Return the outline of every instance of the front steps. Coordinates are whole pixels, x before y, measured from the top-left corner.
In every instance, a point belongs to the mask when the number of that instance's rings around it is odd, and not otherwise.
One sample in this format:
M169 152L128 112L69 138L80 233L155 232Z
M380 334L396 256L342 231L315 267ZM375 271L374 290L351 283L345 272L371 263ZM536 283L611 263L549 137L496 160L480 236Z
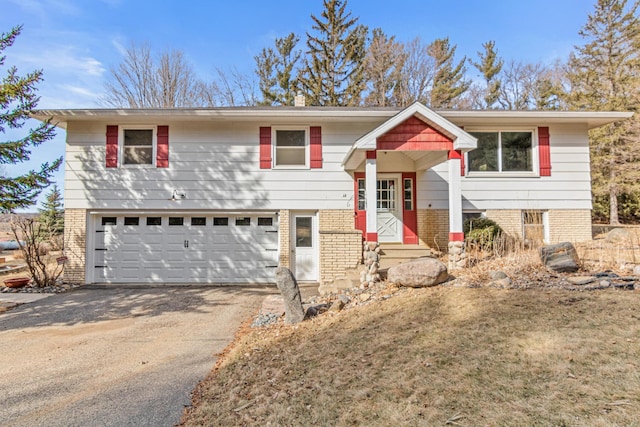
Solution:
M381 249L380 270L386 271L390 267L408 261L424 257L432 257L431 251L428 247L420 245L408 245L397 243L381 243L380 246Z

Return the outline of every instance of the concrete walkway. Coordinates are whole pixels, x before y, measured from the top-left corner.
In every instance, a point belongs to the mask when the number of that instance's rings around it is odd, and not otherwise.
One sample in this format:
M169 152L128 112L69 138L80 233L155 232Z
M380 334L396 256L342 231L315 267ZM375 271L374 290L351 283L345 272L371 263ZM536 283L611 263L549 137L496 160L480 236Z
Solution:
M180 287L146 287L140 286L94 287L90 286L28 302L0 315L0 426L171 426L179 422L184 406L190 405L190 393L198 382L206 376L216 361L216 355L231 341L238 326L258 309L264 296L276 293L275 286Z

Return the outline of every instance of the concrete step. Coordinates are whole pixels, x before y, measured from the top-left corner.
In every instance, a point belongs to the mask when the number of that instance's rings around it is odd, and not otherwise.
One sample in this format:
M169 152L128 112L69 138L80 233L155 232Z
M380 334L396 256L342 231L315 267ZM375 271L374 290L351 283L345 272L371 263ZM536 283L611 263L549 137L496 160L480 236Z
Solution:
M380 270L386 270L392 266L415 259L432 256L431 250L428 247L420 245L414 245L392 244L384 243L380 245L381 251Z

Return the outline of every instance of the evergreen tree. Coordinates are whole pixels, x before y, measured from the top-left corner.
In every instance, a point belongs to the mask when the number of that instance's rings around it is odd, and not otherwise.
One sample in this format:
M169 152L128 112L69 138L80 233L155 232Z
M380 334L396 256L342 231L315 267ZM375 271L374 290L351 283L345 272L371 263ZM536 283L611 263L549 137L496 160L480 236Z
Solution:
M595 9L580 32L586 43L576 47L569 60L568 73L571 89L568 95L569 104L572 108L594 111L637 111L640 104L640 25L637 14L640 2L636 1L629 5L627 0L598 0ZM592 171L592 190L596 198L606 195L609 199L609 220L611 224L619 224L618 199L622 194L628 194L640 190L640 151L638 147L639 121L637 114L633 119L612 124L590 132Z
M350 12L346 12L347 0L323 0L324 9L320 18L310 15L314 23L312 27L316 32L315 36L307 33L307 46L308 50L299 80L301 88L307 97L309 105L330 106L354 106L360 104L363 90L366 84L364 80L364 60L366 52L365 42L368 30L364 25L357 25L358 18L352 18Z
M394 96L396 89L400 82L401 75L405 60L406 55L401 44L395 41L395 36L388 37L380 28L375 28L372 33L372 39L367 50L365 61L365 75L368 88L368 92L365 101L365 105L376 106L386 106L397 105Z
M437 39L430 44L428 48L429 55L435 60L435 71L432 88L430 94L430 106L433 108L451 108L455 107L458 100L470 87L470 82L465 79L466 66L465 68L466 57L464 58L455 66L454 61L456 46L451 46L448 38L443 39Z
M272 48L263 48L260 54L254 57L256 64L256 73L259 79L259 85L263 98L259 105L293 105L295 96L296 89L295 85L297 77L295 68L301 56L301 52L294 50L300 38L291 32L287 37L275 39L275 50Z
M499 78L499 74L502 69L504 63L503 59L499 58L497 51L495 48L495 41L488 41L482 45L484 49L484 53L478 51L479 61L477 62L470 61L482 74L486 83L484 98L484 108L490 109L493 108L499 97L501 82Z
M4 133L4 129L18 129L24 126L30 114L36 108L39 98L36 94L36 84L42 81L42 70L37 70L22 77L17 74L17 67L10 67L0 82L0 133ZM33 205L41 191L49 185L51 176L60 166L63 158L59 158L50 163L46 162L40 166L40 170L32 170L25 174L16 176L7 176L3 171L0 176L0 213L5 213ZM20 139L0 142L0 164L13 164L25 162L30 159L32 147L36 147L54 137L54 127L49 120L32 129L28 129L27 135ZM11 46L23 28L19 26L14 28L8 33L0 33L0 67L4 66L6 56L1 55L5 49Z
M62 234L64 230L64 212L61 194L57 186L55 183L51 190L47 193L46 198L42 203L42 207L38 209L40 214L39 221L44 228L53 236Z

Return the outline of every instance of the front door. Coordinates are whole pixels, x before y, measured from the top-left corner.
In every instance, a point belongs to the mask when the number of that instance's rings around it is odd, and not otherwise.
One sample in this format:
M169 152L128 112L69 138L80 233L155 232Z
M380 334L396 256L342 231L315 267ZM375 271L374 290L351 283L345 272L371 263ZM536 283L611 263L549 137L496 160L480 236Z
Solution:
M380 177L377 181L377 226L378 240L381 242L402 242L402 207L399 201L400 192L398 186L399 178L395 177Z
M291 249L292 255L291 260L291 264L294 275L298 281L318 281L318 248L317 217L315 214L293 214L291 218Z

